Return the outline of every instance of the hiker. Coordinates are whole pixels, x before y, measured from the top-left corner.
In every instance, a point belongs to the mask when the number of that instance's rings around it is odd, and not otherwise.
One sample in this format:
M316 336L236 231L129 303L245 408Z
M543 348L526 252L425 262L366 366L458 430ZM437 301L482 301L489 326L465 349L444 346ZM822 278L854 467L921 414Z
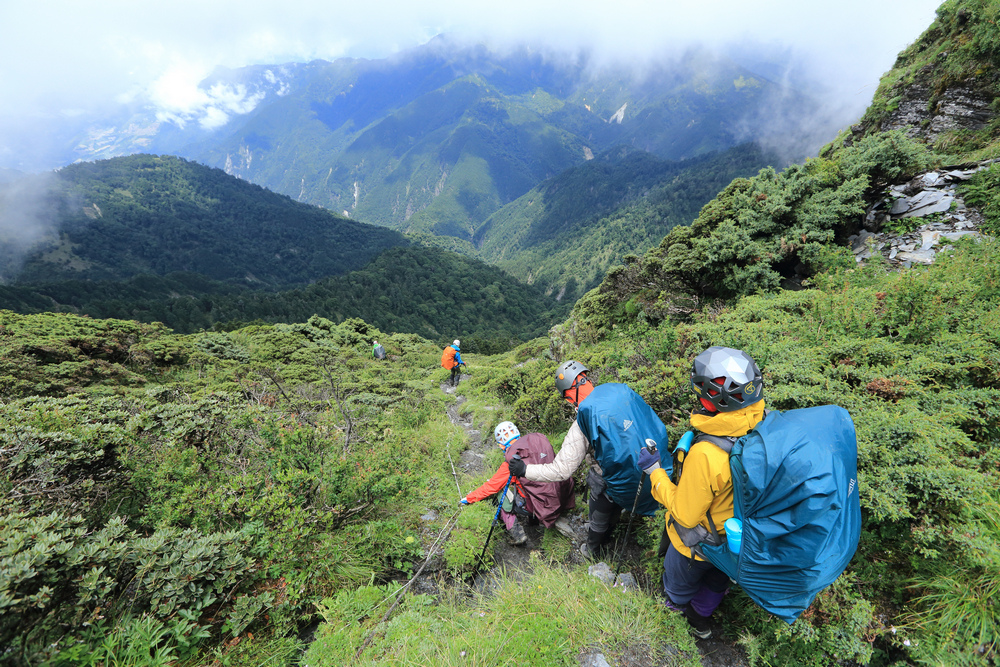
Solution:
M662 581L668 607L683 613L696 636L704 640L712 635L708 620L729 589L729 577L691 548L711 534L721 531L726 520L734 516L733 487L728 453L736 439L749 433L765 416L761 372L752 358L741 350L716 346L707 349L694 359L690 380L699 402L689 421L697 434L683 458L683 467L678 466L679 478L675 484L661 467L659 457L647 451L640 452L638 465L651 479L653 497L666 508L666 532L670 540L664 556Z
M636 514L652 515L657 507L651 496L636 493L643 479L635 465L638 452L646 438L652 438L668 458L664 463L670 467L665 427L649 406L632 390L623 384L609 383L595 387L588 378L588 369L577 361L571 360L559 365L555 375L556 390L577 409L576 417L563 441L561 449L552 462L547 464L532 464L519 460L510 460L510 474L528 481L556 482L570 478L586 457L590 468L587 473L589 517L587 538L579 550L587 559L596 559L604 553L623 509L634 510Z
M460 342L457 338L451 345L444 348L441 360L441 366L452 371L448 381L449 386L457 386L459 382L461 367L465 365L460 356Z
M555 456L552 446L546 437L539 433L529 433L522 437L516 426L510 420L499 424L494 431L494 441L505 452L505 460L489 480L460 500L461 505L471 504L503 491L507 487L506 498L501 499L502 507L500 513L512 544L519 546L525 544L528 538L522 525L523 521L536 520L547 528L555 527L561 534L571 539L575 536L572 526L563 513L575 507L574 486L572 478L554 483L523 481L511 478L509 463L514 456L520 456L524 461L552 460Z
M384 347L379 344L377 340L373 340L372 357L375 359L380 360L385 358L386 354Z

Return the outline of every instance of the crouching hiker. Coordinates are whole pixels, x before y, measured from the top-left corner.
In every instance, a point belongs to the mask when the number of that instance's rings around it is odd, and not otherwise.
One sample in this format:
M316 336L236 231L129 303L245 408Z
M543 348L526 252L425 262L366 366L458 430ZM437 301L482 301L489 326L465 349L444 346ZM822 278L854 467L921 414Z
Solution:
M586 558L596 559L604 554L623 509L630 508L634 514L652 516L658 506L649 493L649 483L636 468L638 452L648 439L653 439L663 453L665 466L670 467L666 429L655 413L640 396L624 384L608 383L595 387L588 378L589 369L572 359L556 368L555 389L578 410L556 458L546 461L511 460L510 472L523 483L538 482L556 482L570 478L585 459L588 465L587 482L589 489L589 523L587 539L579 549ZM639 495L640 487L648 491Z
M670 539L663 562L664 570L662 579L668 607L683 613L696 636L705 639L712 635L708 620L729 590L729 577L703 557L698 544L721 530L726 521L734 516L733 486L729 457L734 442L751 431L765 416L761 373L753 359L743 351L722 347L711 347L694 359L691 375L691 385L700 402L689 421L697 434L682 458L682 464L678 464L676 485L661 467L659 457L647 452L640 453L638 467L651 477L653 497L666 508L666 532Z
M459 501L461 505L472 504L507 489L506 497L501 499L500 513L511 541L515 545L524 545L528 539L522 523L534 519L547 528L553 527L566 537L573 538L574 532L567 518L561 514L575 507L572 479L551 483L512 479L508 464L515 456L532 463L550 462L555 458L554 450L546 437L539 433L529 433L522 437L517 428L512 422L506 421L499 424L494 431L495 442L505 453L505 460L489 480Z

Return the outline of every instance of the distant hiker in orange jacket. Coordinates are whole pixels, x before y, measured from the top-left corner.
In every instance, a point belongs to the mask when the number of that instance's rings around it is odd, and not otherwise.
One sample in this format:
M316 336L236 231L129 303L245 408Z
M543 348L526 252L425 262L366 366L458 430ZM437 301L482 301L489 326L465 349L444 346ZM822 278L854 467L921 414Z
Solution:
M460 367L465 365L460 356L460 341L456 339L453 344L443 349L441 361L441 366L452 371L448 381L449 386L457 386L459 381L461 371Z
M500 513L513 545L524 545L528 539L521 522L534 519L547 528L553 527L566 537L573 539L575 534L567 518L561 514L575 507L574 484L572 479L555 482L538 482L511 478L508 463L515 455L530 463L546 463L555 457L554 450L546 437L539 433L529 433L522 437L516 426L510 421L499 423L494 432L495 443L505 452L505 460L489 480L460 500L461 505L471 504L508 489L507 498L501 498L502 507Z

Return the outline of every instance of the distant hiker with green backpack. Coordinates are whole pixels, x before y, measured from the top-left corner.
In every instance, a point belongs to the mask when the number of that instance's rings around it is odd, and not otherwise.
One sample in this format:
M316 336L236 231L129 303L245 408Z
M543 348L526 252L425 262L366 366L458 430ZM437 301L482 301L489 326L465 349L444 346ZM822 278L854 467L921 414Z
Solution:
M448 382L449 386L457 386L460 378L461 368L464 364L460 355L460 342L457 338L451 345L444 348L441 360L441 366L451 371Z
M596 559L604 553L623 509L642 515L652 515L657 509L656 503L649 494L649 480L636 469L636 460L647 438L655 441L664 458L662 464L669 469L672 465L667 448L666 429L653 410L632 390L624 384L610 383L594 386L588 378L588 369L577 361L571 360L563 363L556 369L555 386L562 396L577 408L577 414L553 462L545 464L529 464L515 459L510 462L511 475L531 481L556 482L570 478L586 457L589 464L587 482L589 489L589 523L587 539L579 549L586 558Z
M562 534L571 539L575 536L571 525L563 513L575 507L574 485L572 479L551 483L512 479L508 464L516 455L520 460L532 463L543 463L552 461L555 455L552 445L542 433L530 433L523 436L511 421L504 421L494 429L494 442L505 452L505 460L489 480L460 500L461 505L471 504L506 490L505 497L500 499L500 516L503 520L512 544L520 546L526 543L528 539L523 527L523 522L536 520L547 528L554 527Z
M664 556L663 586L668 606L683 613L697 638L711 637L709 619L727 592L732 578L762 607L791 623L811 602L816 593L839 576L855 551L860 531L860 508L856 486L856 446L853 424L843 408L827 406L782 412L765 410L762 374L753 359L741 350L715 346L698 355L692 364L691 385L701 404L691 415L691 425L698 434L686 433L677 448L676 484L661 467L658 455L640 452L638 467L651 477L653 497L666 508L666 532L670 540Z

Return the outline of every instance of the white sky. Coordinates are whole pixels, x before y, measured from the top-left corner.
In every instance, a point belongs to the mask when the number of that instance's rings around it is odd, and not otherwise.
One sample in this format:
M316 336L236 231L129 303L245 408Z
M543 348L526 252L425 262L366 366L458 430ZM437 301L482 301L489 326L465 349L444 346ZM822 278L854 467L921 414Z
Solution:
M712 46L752 39L759 43L784 45L795 49L832 90L858 96L861 110L870 98L881 74L891 67L897 53L929 27L940 0L684 0L618 0L611 2L588 0L352 0L197 0L0 0L0 148L4 143L3 133L28 118L53 120L90 111L107 102L149 98L165 110L179 112L204 104L204 91L197 91L197 83L218 65L233 67L346 56L380 57L424 43L438 33L502 43L522 40L559 49L591 48L605 57L625 61L643 61L697 41Z

